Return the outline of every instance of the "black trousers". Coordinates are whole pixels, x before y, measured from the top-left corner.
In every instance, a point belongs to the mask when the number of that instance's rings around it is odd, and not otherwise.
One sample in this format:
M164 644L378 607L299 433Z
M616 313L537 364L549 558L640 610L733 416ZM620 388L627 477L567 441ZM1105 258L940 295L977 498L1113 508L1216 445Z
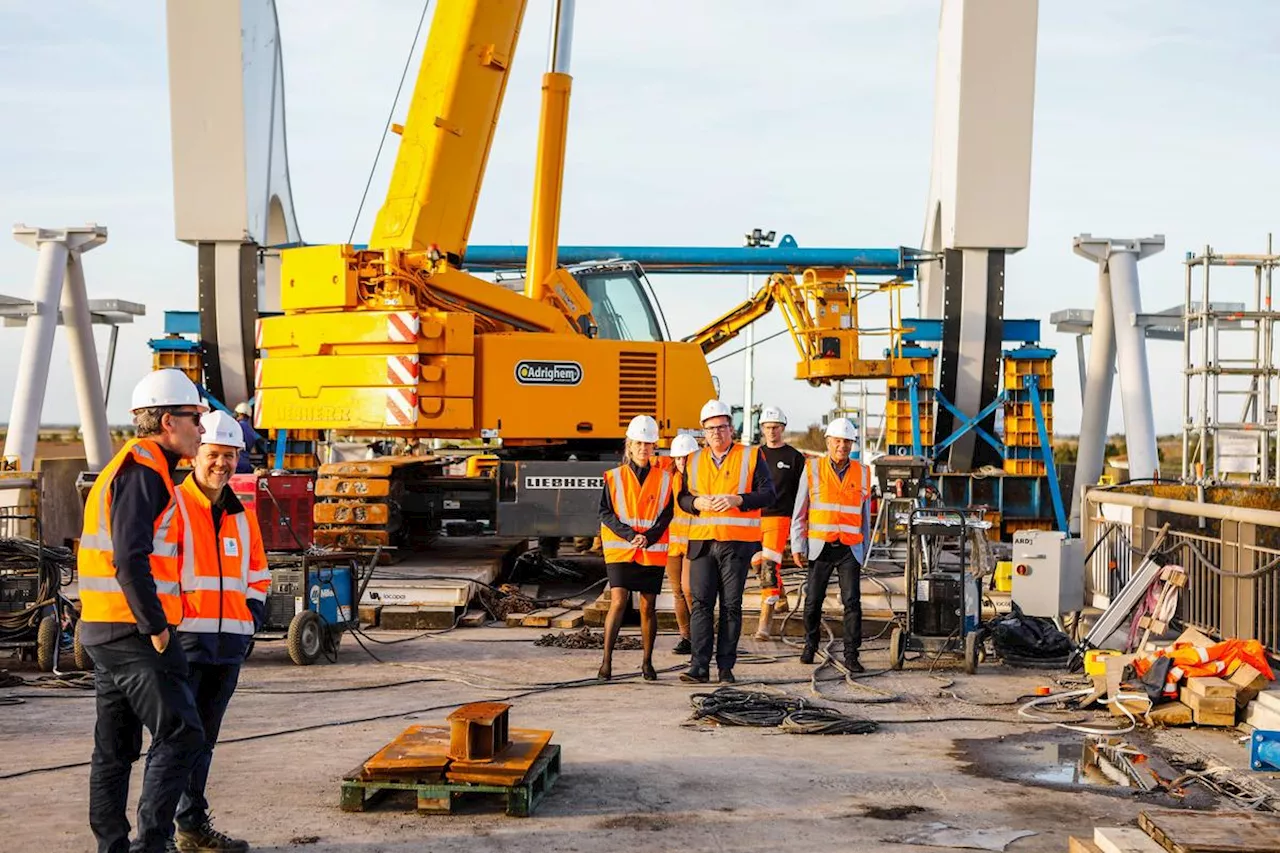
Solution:
M690 638L692 649L690 672L708 673L714 645L717 667L722 670L732 669L736 663L738 642L741 634L743 594L749 569L750 557L738 543L711 542L703 546L701 553L690 560L688 592L692 599L690 622ZM718 597L719 601L718 627L713 617Z
M806 645L815 648L819 645L823 603L832 573L837 573L843 611L843 638L846 658L858 655L862 637L862 615L860 589L860 566L850 549L846 547L837 550L832 555L830 547L825 547L818 557L810 562L806 584L804 615L804 623L806 634Z
M205 737L187 680L188 668L184 652L174 636L163 654L155 652L149 637L135 635L87 648L95 664L96 711L95 744L91 763L89 801L90 825L98 843L99 853L162 853L170 836L176 808ZM130 826L126 813L131 766L140 757L143 727L152 734L138 807L138 837L131 848L128 838Z
M204 732L204 741L196 756L187 785L178 804L174 822L179 829L196 831L208 821L208 804L205 794L211 762L225 712L238 683L240 665L227 665L192 663L189 667L188 681ZM152 760L149 752L146 764L149 768Z

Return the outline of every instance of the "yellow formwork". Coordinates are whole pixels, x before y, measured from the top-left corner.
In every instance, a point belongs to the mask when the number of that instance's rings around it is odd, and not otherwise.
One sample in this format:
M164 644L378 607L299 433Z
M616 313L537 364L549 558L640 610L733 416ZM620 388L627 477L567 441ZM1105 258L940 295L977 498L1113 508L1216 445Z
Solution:
M1005 357L1003 374L1004 388L1010 390L1021 390L1025 387L1023 383L1023 377L1030 375L1037 375L1040 389L1045 390L1052 389L1053 363L1051 359L1045 358L1019 358Z
M1046 474L1045 462L1039 460L1007 459L1004 464L1005 473L1017 475L1037 475L1042 476Z
M155 350L153 354L153 370L168 369L177 369L181 371L195 384L203 384L203 357L199 351Z

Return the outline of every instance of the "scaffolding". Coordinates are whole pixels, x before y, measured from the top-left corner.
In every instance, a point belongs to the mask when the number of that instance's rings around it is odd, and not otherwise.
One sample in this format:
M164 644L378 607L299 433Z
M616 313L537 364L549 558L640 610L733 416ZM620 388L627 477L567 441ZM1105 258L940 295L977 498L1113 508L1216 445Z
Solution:
M1185 263L1182 477L1184 482L1243 481L1280 485L1280 444L1277 440L1278 373L1274 355L1275 329L1280 313L1272 310L1273 271L1280 265L1280 255L1272 254L1272 237L1268 234L1266 254L1217 254L1208 245L1200 256L1188 254ZM1211 302L1211 270L1217 266L1252 271L1253 297L1241 310L1225 310Z
M883 405L879 407L879 424L873 429L871 420L877 414L873 409L873 401L884 401L887 392L869 389L866 380L839 380L834 383L833 407L829 416L829 420L841 417L849 418L857 427L862 438L863 452L881 452L885 431L885 412Z

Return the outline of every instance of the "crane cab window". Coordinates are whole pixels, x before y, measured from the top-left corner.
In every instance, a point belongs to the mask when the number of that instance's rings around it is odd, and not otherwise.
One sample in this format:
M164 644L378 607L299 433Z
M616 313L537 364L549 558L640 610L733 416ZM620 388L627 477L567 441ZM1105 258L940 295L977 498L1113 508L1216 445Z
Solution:
M598 328L598 338L625 341L663 341L664 337L645 287L634 269L623 269L574 271L575 278L592 302L592 312Z

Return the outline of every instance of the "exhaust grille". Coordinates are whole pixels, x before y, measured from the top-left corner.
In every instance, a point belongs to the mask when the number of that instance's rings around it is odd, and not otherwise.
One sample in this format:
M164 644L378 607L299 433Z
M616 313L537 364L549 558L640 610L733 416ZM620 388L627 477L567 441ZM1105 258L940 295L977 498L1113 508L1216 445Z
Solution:
M632 352L622 351L619 356L619 394L618 425L625 428L632 418L638 415L658 416L658 352Z

